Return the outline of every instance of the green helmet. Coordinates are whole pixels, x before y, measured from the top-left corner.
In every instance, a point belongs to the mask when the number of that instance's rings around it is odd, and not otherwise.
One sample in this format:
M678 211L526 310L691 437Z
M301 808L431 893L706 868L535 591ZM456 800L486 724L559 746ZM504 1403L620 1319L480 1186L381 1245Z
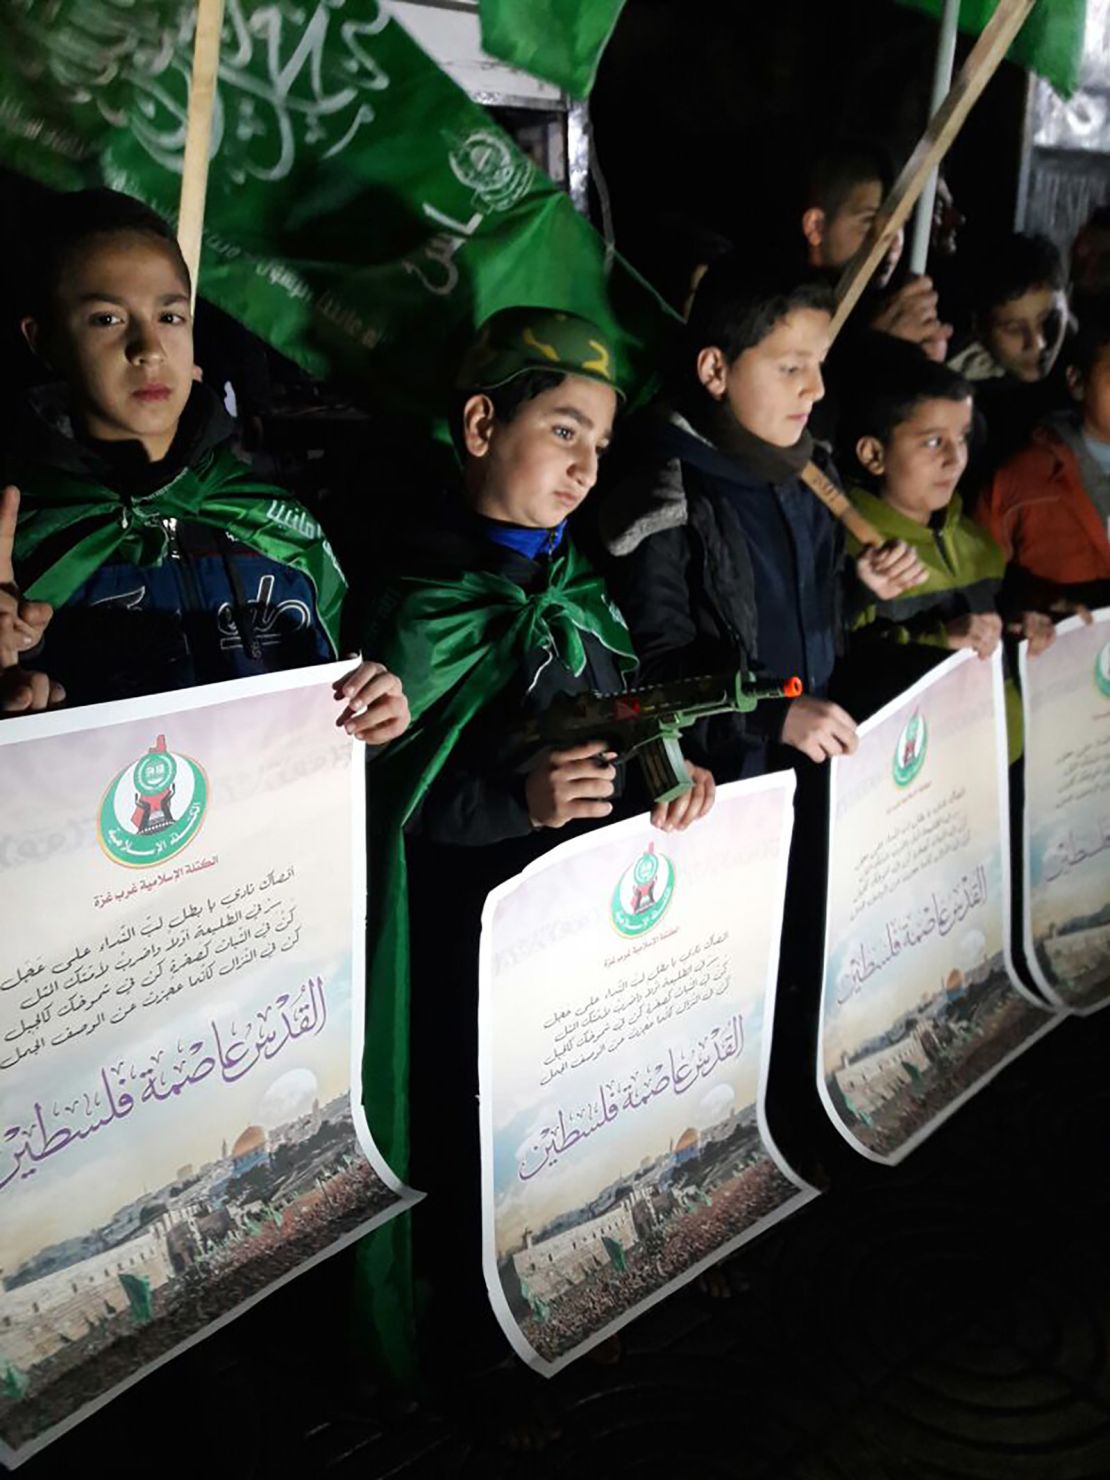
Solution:
M486 320L463 362L456 380L460 390L485 390L497 388L521 375L536 370L546 370L593 379L609 386L622 397L617 381L614 349L594 323L574 314L542 308L513 308L499 311Z

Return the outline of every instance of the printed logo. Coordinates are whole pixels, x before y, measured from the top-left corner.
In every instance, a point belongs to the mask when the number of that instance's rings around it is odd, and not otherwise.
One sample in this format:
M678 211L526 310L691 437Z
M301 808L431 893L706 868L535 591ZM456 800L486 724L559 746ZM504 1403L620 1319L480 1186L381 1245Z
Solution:
M1095 663L1095 682L1100 693L1105 697L1110 698L1110 641L1101 650Z
M894 755L893 772L895 783L900 787L908 786L918 775L924 762L928 740L927 723L916 708L908 720L899 737Z
M450 167L458 180L471 191L487 210L504 211L516 204L531 186L534 169L532 161L519 153L506 137L495 129L479 129L460 139L448 139Z
M200 829L208 803L208 783L203 769L192 759L167 750L165 736L160 734L153 748L116 776L103 797L98 818L98 839L107 856L122 866L140 868L161 864L186 848Z
M648 847L622 875L613 893L611 905L611 920L617 931L625 937L634 938L645 934L661 919L671 900L675 885L675 869L668 857L656 853L653 841Z

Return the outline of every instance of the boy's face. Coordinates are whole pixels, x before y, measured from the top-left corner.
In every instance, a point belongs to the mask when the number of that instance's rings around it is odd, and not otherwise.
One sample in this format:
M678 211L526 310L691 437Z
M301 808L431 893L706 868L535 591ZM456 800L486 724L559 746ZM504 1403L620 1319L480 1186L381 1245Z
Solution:
M193 337L188 286L172 250L155 238L130 231L94 238L70 256L53 295L49 324L24 321L24 332L31 343L68 382L77 408L91 436L108 441L138 440L154 462L167 454L193 383Z
M881 481L881 496L901 512L920 523L926 523L931 515L947 506L968 463L968 444L972 422L972 402L970 398L958 401L931 399L919 402L907 419L896 426L885 447L876 437L864 437L856 450L862 464Z
M1064 340L1067 321L1066 294L1047 285L1033 286L1019 297L997 306L988 314L983 337L987 347L999 365L1011 375L1025 383L1034 383L1045 378L1053 368Z
M463 411L464 438L467 454L467 484L474 510L485 517L533 529L554 529L583 501L597 480L599 458L610 442L618 398L612 386L570 374L563 382L526 402L508 423L497 421L488 397L473 395Z
M845 268L872 234L883 198L883 185L879 179L856 183L835 214L829 216L814 207L803 216L803 230L809 243L811 265L836 270ZM904 244L904 232L899 232L886 258L875 274L875 285L882 288L889 282L901 257Z
M1086 377L1075 383L1082 397L1084 428L1097 440L1110 444L1110 342L1102 347Z
M707 390L718 402L726 402L740 425L772 446L789 447L797 443L805 430L813 405L825 395L821 367L830 345L831 316L822 309L798 309L779 320L760 343L742 352L730 365L718 349L703 350L698 361L698 374Z

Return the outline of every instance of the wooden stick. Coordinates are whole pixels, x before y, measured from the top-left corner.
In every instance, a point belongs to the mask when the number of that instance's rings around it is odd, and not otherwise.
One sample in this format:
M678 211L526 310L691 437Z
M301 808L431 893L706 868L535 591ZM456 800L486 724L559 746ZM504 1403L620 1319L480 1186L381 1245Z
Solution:
M1032 10L1036 0L1000 0L996 10L980 36L943 104L939 107L881 209L875 238L863 247L846 269L837 289L838 306L832 325L833 338L839 333L912 210L933 169L943 160L970 112Z
M799 475L802 480L818 498L864 547L881 546L884 542L883 537L872 523L854 507L847 497L813 462L808 462Z
M195 305L199 273L213 114L215 102L224 7L224 0L198 0L194 52L189 91L187 125L177 231L179 244L191 277L193 301Z

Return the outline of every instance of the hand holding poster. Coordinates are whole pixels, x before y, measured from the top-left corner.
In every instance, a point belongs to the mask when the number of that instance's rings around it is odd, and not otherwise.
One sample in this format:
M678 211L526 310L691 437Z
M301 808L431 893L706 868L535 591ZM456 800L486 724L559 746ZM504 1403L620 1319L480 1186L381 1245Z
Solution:
M484 912L481 957L481 1092L485 1274L493 1308L510 1342L524 1360L548 1376L687 1280L815 1195L782 1163L765 1127L763 1100L792 814L793 775L777 775L721 788L713 812L683 834L661 834L641 817L563 844L490 895Z
M0 1240L0 1451L6 1464L21 1460L161 1361L316 1260L411 1202L371 1146L356 1093L361 1044L365 895L362 753L336 725L332 682L348 665L334 665L9 722L0 727L0 871L4 927L0 940Z
M1051 1001L1084 1014L1110 1001L1110 609L1103 609L1089 626L1076 616L1059 626L1053 647L1032 660L1024 643L1020 658L1026 741L1024 867L1024 938L1027 959L1035 980Z
M1009 960L1010 901L1006 748L1000 653L986 663L967 652L954 655L860 727L857 753L831 762L829 886L818 1074L818 1089L834 1125L856 1149L874 1160L896 1163L1011 1058L1056 1022L1018 985Z

